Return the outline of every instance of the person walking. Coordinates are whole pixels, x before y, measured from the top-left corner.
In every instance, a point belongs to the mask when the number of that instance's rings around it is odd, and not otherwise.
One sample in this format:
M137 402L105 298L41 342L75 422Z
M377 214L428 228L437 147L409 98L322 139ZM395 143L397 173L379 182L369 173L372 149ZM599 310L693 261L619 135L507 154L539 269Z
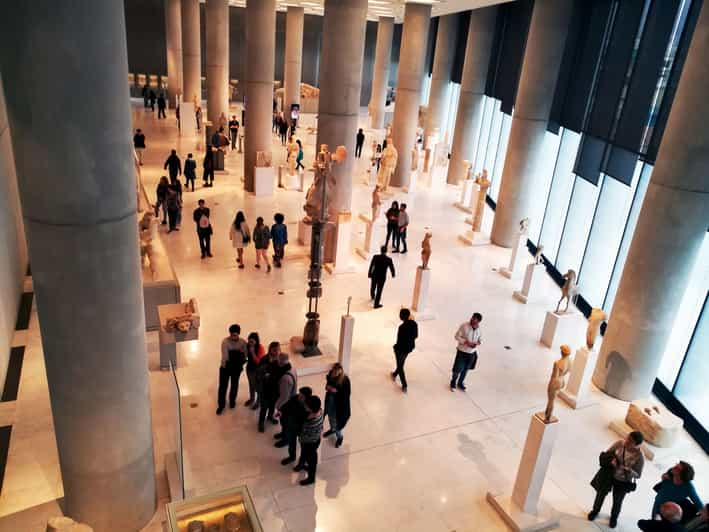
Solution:
M139 164L141 167L143 164L143 154L146 148L145 141L145 135L143 134L141 129L137 129L133 139L134 144L134 148L138 158Z
M407 229L410 222L409 216L407 210L407 205L404 203L402 203L399 210L398 223L398 239L397 246L394 252L407 253L407 244L406 240L407 236ZM400 249L403 244L403 250Z
M454 337L457 342L457 349L452 371L450 386L451 391L455 391L456 387L464 392L466 388L464 382L465 378L469 370L475 369L478 357L477 348L481 343L481 337L480 324L482 317L481 313L475 312L471 317L469 321L460 325Z
M202 111L200 106L197 106L195 112L195 118L197 131L201 131L202 119Z
M260 342L259 333L253 332L248 335L247 341L246 362L246 370L249 389L249 398L243 405L248 407L258 403L257 371L261 361L266 355L264 347Z
M173 149L164 164L164 170L167 169L169 173L170 178L170 182L173 183L177 180L178 176L182 174L182 170L180 158L177 154L175 149Z
M376 166L376 172L379 172L380 168L382 151L382 146L381 144L377 144L375 154L374 152L373 161L373 166Z
M390 375L395 382L397 375L401 383L402 391L407 393L407 383L404 366L408 355L415 349L415 342L418 336L418 328L417 324L411 317L410 309L402 308L399 313L399 317L402 323L398 327L396 343L393 347L396 363L396 368Z
M274 250L273 261L276 268L281 268L281 264L284 257L284 249L288 242L287 227L284 222L284 215L280 213L276 213L274 216L275 223L271 226L270 232Z
M142 91L142 95L144 102L144 108L148 109L149 105L149 87L147 83L143 86Z
M266 359L261 361L259 368L258 377L261 383L260 406L258 422L258 431L263 433L265 429L264 425L267 418L274 425L278 423L274 416L276 411L275 406L279 396L279 382L283 372L278 360L281 353L279 342L270 342L268 350L268 355Z
M318 396L314 395L305 399L305 404L307 412L307 417L303 425L299 438L301 446L301 455L298 464L294 467L294 471L299 472L305 469L307 470L307 477L299 482L301 486L309 485L314 483L316 474L318 458L317 452L320 444L324 420L323 412L321 408L322 404Z
M166 114L165 110L167 105L165 97L163 93L161 92L157 99L158 109L158 119L162 118L166 118Z
M212 187L214 179L214 153L211 145L207 145L205 154L203 162L203 187Z
M298 436L301 432L308 415L305 405L306 399L312 395L312 389L309 387L301 387L297 395L288 400L281 408L281 416L280 420L282 428L281 432L273 436L277 440L274 446L278 448L288 447L288 456L281 461L281 464L285 466L295 461Z
M231 142L231 150L235 150L237 146L237 142L239 127L240 126L239 122L236 118L236 115L232 115L232 119L229 121L228 125L230 134Z
M285 146L287 142L287 138L289 127L288 121L282 118L279 124L279 133L282 144L283 145Z
M302 144L299 138L298 140L297 138L296 142L298 146L298 153L296 159L296 170L301 169L305 170L305 168L303 164L302 163L304 157L304 153Z
M228 328L229 334L221 343L221 360L219 374L218 399L218 407L215 413L220 416L226 405L226 398L227 390L229 387L229 404L230 408L235 408L240 376L246 359L246 353L247 347L246 343L240 336L240 326L237 324L233 324Z
M233 246L236 250L237 254L236 260L239 269L244 269L243 254L243 249L247 246L251 239L250 230L246 222L245 217L242 211L238 211L230 228L230 232L229 236Z
M588 520L592 521L596 519L608 494L612 491L612 504L609 527L614 529L617 525L617 520L620 513L625 496L636 489L635 481L641 477L644 464L644 459L640 446L644 440L642 433L638 431L633 431L623 440L616 441L608 450L601 454L599 461L604 464L591 482L592 487L597 491L592 510L588 515Z
M196 226L201 252L201 258L212 257L210 243L213 232L210 220L210 209L205 206L205 200L201 199L198 202L198 207L193 213L193 219L196 224Z
M166 205L169 224L168 233L180 230L177 228L179 215L181 208L181 186L179 181L175 181L168 186L166 201Z
M334 363L333 366L326 376L326 389L324 413L328 419L330 428L323 435L323 437L328 437L334 434L336 437L335 447L340 447L343 442L343 436L342 432L348 421L351 415L350 394L351 396L351 385L349 377L345 374L344 369L340 363Z
M196 178L196 162L193 158L193 154L189 152L187 158L184 164L183 174L185 178L185 190L189 190L191 184L191 189L194 193L194 186Z
M362 128L360 128L356 136L356 141L355 158L361 158L362 150L364 144L365 138L365 136Z
M391 272L392 278L396 277L394 266L392 260L386 254L386 245L380 248L380 254L373 257L370 264L367 277L371 279L370 288L370 297L374 302L374 308L381 308L381 297L384 285L386 280L387 270Z
M673 502L682 505L686 499L690 500L694 506L691 513L694 514L702 509L703 504L693 484L694 476L694 469L688 462L680 461L662 475L660 482L656 484L653 488L657 494L655 497L652 510L651 519L655 519L659 515L661 505L666 502Z
M390 208L386 211L387 229L386 239L384 246L388 247L390 237L392 241L392 246L395 251L398 247L398 232L399 210L399 206L397 201L393 201Z
M157 202L155 206L155 214L156 218L159 217L159 212L161 208L163 215L162 225L167 225L167 204L166 202L168 194L169 188L169 182L166 176L162 176L160 179L156 189L156 194Z
M155 111L155 103L157 99L155 92L151 89L149 93L149 100L152 113L153 112Z
M253 239L256 251L256 262L255 267L260 269L260 259L263 258L267 267L267 273L271 271L271 266L267 255L267 251L269 246L269 242L271 238L271 234L268 226L263 223L263 217L257 217L257 223L253 231Z

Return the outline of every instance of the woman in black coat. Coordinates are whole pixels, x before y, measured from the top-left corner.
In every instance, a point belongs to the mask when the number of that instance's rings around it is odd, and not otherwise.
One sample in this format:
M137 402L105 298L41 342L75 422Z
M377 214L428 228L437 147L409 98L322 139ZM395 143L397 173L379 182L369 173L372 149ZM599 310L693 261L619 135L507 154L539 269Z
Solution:
M325 414L329 419L330 429L323 434L324 438L336 434L336 447L341 447L343 440L342 431L346 425L351 415L350 401L351 387L349 378L345 373L343 368L340 363L335 363L326 378Z

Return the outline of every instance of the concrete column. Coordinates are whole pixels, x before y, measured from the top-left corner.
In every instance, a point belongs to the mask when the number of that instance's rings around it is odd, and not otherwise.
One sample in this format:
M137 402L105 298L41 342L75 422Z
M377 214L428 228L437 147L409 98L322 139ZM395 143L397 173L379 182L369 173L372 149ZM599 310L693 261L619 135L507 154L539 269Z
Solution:
M60 2L42 0L17 3L3 14L0 49L23 50L18 54L0 54L21 201L29 246L49 392L63 484L65 512L76 520L91 525L96 532L141 529L154 514L156 499L153 449L142 286L137 228L134 158L130 135L132 127L129 100L124 86L128 71L124 7L122 2ZM49 34L53 36L50 47L41 38ZM43 121L46 116L53 116L51 129Z
M706 59L709 54L709 5L704 4L700 13L653 171L630 247L593 378L594 384L607 393L628 402L649 395L665 351L669 330L673 325L690 276L699 254L707 229L707 207L709 196L709 130L705 127L709 120L709 104L705 92L709 79Z
M273 107L273 83L275 56L275 16L276 4L275 0L247 0L246 53L245 87L246 101L245 127L244 186L246 191L254 192L254 170L258 151L272 151L271 131Z
M372 129L382 129L384 124L386 101L386 96L388 85L394 25L394 17L379 17L373 73L372 89L369 107L369 111L371 120L370 125Z
M207 0L205 13L207 94L207 118L215 124L222 112L228 119L229 115L229 14L228 0ZM247 29L250 25L250 20Z
M440 16L437 35L429 99L424 128L424 143L426 143L429 136L433 133L435 128L440 128L440 140L444 141L444 133L448 119L451 89L451 77L458 30L458 21L456 15ZM426 148L433 147L425 145Z
M464 160L473 161L480 133L484 107L484 93L493 37L495 28L497 7L474 9L471 14L460 93L447 178L448 184L459 184L465 177L465 171L462 164Z
M303 38L304 24L304 7L288 6L286 16L286 35L285 54L284 77L284 112L290 122L290 104L300 104L300 89L302 70Z
M165 4L165 13L167 65L168 86L167 91L168 105L171 109L175 107L176 96L182 92L183 76L182 37L181 8L181 0L167 0Z
M354 154L359 112L367 7L367 0L325 0L321 60L319 80L320 90L318 117L317 146L327 143L333 152L338 145L343 145L347 148L348 156L344 162L333 165L332 171L336 180L336 187L332 192L330 206L334 213L351 209L353 175L355 164Z
M512 247L516 241L520 220L528 216L533 209L533 204L540 199L535 192L540 191L540 172L552 171L545 165L540 167L542 153L541 149L544 139L567 34L573 3L566 0L538 0L534 5L523 62L507 151L491 236L492 243L505 247ZM531 224L538 225L542 220L530 220Z
M198 103L201 101L201 55L200 32L200 9L199 0L182 0L182 41L183 63L183 100L191 102L196 95Z
M411 163L409 155L414 145L417 126L422 80L425 68L425 57L431 13L431 4L406 3L405 8L404 23L398 73L393 129L393 143L399 153L397 167L391 181L391 185L404 187L409 184Z

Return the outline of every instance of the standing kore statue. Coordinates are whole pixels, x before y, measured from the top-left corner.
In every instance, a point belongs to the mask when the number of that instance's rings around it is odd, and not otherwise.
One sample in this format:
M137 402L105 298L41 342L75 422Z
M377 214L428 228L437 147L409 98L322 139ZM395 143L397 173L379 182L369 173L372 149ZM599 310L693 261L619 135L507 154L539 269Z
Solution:
M426 232L423 240L421 245L422 249L421 254L422 260L422 264L421 268L425 270L428 269L428 264L430 259L431 253L431 247L430 240L432 236L432 232Z
M571 361L569 357L571 350L568 345L560 345L561 358L554 362L550 379L547 390L548 400L545 411L544 422L549 423L552 418L554 403L559 391L566 385L566 377L570 370L571 366Z

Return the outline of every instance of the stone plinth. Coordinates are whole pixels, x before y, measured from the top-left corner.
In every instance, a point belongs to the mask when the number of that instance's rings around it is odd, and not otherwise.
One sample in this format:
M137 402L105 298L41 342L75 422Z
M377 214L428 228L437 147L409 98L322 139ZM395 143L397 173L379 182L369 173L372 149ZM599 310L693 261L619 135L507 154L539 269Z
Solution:
M475 181L472 179L467 179L462 182L461 191L461 195L459 201L453 205L466 212L472 213L472 210L470 206L473 196L473 192L475 188Z
M590 395L591 380L598 356L598 350L590 350L585 346L576 351L567 386L559 392L559 396L574 409L582 408L597 403Z
M402 187L403 191L408 194L414 194L417 187L417 183L419 176L418 170L412 170L410 176L408 185Z
M378 253L382 245L381 236L383 233L383 228L379 225L371 221L368 216L361 214L358 216L365 224L365 237L363 247L356 249L357 254L367 260Z
M513 295L516 299L525 304L541 300L542 291L541 286L541 278L545 275L546 269L544 264L528 264L526 268L523 284L521 290L515 291L514 290Z
M275 169L272 167L255 167L254 172L254 196L272 196L274 193Z
M635 430L641 431L646 441L655 446L665 448L670 447L676 442L683 425L683 420L670 412L663 406L656 402L649 399L635 400L629 405L625 420L627 424Z
M353 334L355 319L352 315L341 315L338 355L338 360L346 373L350 373Z
M424 269L420 266L417 266L411 309L416 313L416 320L422 321L435 319L435 315L430 309L428 305L428 297L430 285L431 269Z
M469 230L464 233L459 235L459 240L465 244L470 246L474 246L487 245L491 243L489 236L485 235L481 232L476 232Z
M515 243L512 247L512 252L509 265L498 270L500 274L510 279L520 277L522 274L522 269L527 256L527 233L517 233Z
M330 274L354 273L354 268L351 262L351 253L350 249L351 245L352 216L350 212L339 212L336 229L336 246L334 252L334 260L332 264L326 264L325 268Z
M547 312L540 340L542 344L548 347L556 349L563 344L571 344L575 343L577 339L582 338L587 324L585 319L581 313L570 311L565 313Z

